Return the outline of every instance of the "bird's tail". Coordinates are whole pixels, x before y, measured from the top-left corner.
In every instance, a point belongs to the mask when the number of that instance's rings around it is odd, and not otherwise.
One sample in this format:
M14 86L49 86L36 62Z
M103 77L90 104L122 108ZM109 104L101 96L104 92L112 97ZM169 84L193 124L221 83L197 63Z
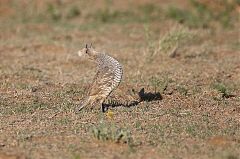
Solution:
M79 112L80 111L86 106L90 103L90 98L89 97L85 97L83 100L82 99L80 103L76 108L76 112Z

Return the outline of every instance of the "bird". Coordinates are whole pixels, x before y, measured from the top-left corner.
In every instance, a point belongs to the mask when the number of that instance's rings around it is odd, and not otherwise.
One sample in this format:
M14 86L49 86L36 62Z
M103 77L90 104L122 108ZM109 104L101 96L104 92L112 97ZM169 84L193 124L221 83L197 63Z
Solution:
M76 111L78 112L82 110L85 107L89 106L93 107L95 103L96 104L99 104L101 108L101 111L104 112L104 102L107 98L119 85L122 79L123 73L123 68L119 61L114 58L103 52L96 51L92 46L92 44L91 43L89 47L87 43L86 46L82 49L78 51L78 54L81 58L86 59L86 58L91 60L92 61L96 64L97 72L94 77L86 96L81 100L80 104L76 107Z

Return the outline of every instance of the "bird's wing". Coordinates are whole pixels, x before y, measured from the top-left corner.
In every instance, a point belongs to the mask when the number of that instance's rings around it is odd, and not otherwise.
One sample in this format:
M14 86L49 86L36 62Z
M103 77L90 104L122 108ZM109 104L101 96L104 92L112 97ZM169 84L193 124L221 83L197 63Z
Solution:
M97 72L93 80L93 82L90 88L89 96L101 95L108 96L108 95L112 90L112 85L114 80L114 76L115 76L113 72L110 68L106 66L107 67L100 68Z

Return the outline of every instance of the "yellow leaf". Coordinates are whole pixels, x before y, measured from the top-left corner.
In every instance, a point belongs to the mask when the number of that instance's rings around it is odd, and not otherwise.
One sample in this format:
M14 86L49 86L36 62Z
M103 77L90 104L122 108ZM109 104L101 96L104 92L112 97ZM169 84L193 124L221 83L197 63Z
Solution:
M109 119L113 119L114 113L110 110L108 110L106 114L106 115Z

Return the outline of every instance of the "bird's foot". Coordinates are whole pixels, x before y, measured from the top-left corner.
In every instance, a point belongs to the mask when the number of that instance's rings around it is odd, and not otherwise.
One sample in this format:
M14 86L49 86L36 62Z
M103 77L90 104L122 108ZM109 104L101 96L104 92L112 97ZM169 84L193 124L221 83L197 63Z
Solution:
M104 104L101 105L101 110L103 113L107 111L108 110L108 106L107 106Z

